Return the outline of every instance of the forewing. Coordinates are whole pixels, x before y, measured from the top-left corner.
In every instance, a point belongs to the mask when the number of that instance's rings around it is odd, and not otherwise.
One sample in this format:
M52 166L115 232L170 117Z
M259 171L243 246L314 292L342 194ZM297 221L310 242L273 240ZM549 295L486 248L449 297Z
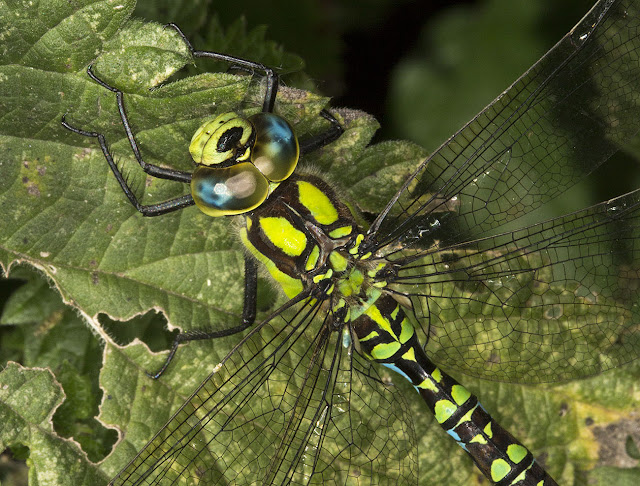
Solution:
M637 0L600 0L577 26L508 89L427 159L405 183L372 225L373 247L421 245L434 239L456 244L468 238L488 235L496 228L527 213L560 194L602 163L640 128L640 10Z

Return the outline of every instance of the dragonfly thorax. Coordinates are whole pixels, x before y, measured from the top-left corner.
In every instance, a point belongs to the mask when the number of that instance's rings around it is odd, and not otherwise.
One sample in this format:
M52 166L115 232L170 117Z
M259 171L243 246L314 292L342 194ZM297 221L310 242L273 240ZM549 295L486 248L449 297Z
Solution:
M387 264L378 262L368 254L361 254L360 245L364 238L349 207L340 199L333 188L320 178L312 175L294 175L281 184L263 204L245 217L246 225L241 231L242 241L252 254L261 262L290 298L311 287L318 287L316 298L327 299L337 316L344 316L345 323L358 315L380 295L376 276Z

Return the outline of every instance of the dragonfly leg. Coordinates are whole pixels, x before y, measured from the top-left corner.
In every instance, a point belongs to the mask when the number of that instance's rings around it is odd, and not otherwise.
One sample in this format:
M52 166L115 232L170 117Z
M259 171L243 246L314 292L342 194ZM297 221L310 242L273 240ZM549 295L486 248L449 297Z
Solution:
M331 143L339 138L344 132L344 128L336 118L327 110L323 109L320 113L320 116L330 122L331 126L324 132L300 141L300 154L304 155L319 149Z
M190 341L214 339L232 335L243 331L252 326L255 321L256 313L257 279L257 265L255 260L249 256L245 256L245 266L244 300L242 318L242 324L231 328L219 331L201 330L196 329L180 333L175 337L168 355L161 368L155 372L145 372L151 379L158 379L166 370L173 359L178 348L182 344Z
M67 122L64 115L61 120L63 127L75 133L83 136L97 138L105 158L115 177L123 191L132 205L141 213L145 216L157 216L178 210L194 204L193 197L189 194L151 205L142 205L130 187L122 173L115 162L109 150L105 136L101 133L86 131L73 126Z
M233 56L211 51L206 51L196 50L181 29L174 23L165 24L165 28L170 28L176 31L188 48L194 58L206 58L226 62L248 72L261 72L266 78L266 86L265 97L263 103L263 112L273 112L277 92L279 84L279 78L273 69L260 63Z
M115 93L116 97L119 114L128 140L137 162L146 173L154 177L176 181L190 184L192 176L191 172L175 170L158 166L144 161L132 130L130 124L124 103L124 95L122 91L108 84L97 76L93 71L93 65L89 65L87 72L90 78L103 87L111 92Z
M260 63L229 55L211 51L204 51L196 50L181 29L174 23L165 24L165 28L171 28L176 31L188 48L192 55L197 58L207 58L230 63L232 67L249 73L260 72L266 77L266 84L265 95L262 108L263 112L273 112L277 93L279 85L279 76L273 69ZM330 128L324 132L309 138L300 142L300 151L301 155L312 152L333 142L342 135L344 129L338 120L327 110L323 109L319 115L331 123Z

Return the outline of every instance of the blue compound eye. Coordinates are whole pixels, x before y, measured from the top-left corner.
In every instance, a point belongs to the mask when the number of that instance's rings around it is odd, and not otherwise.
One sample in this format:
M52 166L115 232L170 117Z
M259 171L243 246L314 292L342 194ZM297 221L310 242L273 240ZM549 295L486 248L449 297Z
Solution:
M288 178L296 168L299 156L299 144L296 136L290 124L283 118L272 113L263 112L250 116L248 119L255 129L255 143L251 153L251 161L267 179L273 182L279 182Z
M235 215L250 211L259 206L267 197L269 193L269 183L262 173L250 162L242 162L226 168L203 166L196 167L191 182L191 193L197 207L206 214L214 217Z

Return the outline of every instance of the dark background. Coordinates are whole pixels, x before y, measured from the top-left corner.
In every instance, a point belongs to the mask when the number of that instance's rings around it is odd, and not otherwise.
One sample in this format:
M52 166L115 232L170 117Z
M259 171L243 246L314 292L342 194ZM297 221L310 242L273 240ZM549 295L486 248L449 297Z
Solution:
M380 118L384 115L392 72L401 60L409 56L421 56L425 62L437 65L439 53L443 53L442 39L434 39L433 33L440 30L439 25L465 20L470 25L486 24L481 36L471 28L465 32L453 32L462 50L464 42L470 42L466 47L471 50L479 50L478 44L504 42L505 50L494 54L503 58L527 46L512 35L515 30L540 39L540 52L520 52L524 65L511 76L516 76L571 28L593 4L593 0L538 0L534 9L524 0L402 0L398 1L382 0L276 0L272 2L195 0L189 10L169 0L152 1L140 0L136 13L141 17L162 22L178 22L192 38L207 39L213 16L224 28L243 16L249 30L261 25L268 26L266 37L282 45L286 51L298 54L306 61L306 70L324 93L335 98L335 104L359 108ZM499 73L486 72L487 76L499 81ZM456 39L445 40L452 45ZM503 59L509 65L513 60Z
M434 0L430 1L402 0L277 0L272 2L196 0L185 4L169 0L152 1L141 0L136 11L137 16L164 23L171 21L178 23L199 48L222 51L256 59L245 44L243 51L233 40L221 45L216 30L227 29L241 18L249 36L260 26L265 26L265 38L276 42L287 52L298 54L304 61L304 68L316 90L333 98L332 105L361 109L375 116L382 125L374 140L395 139L411 140L432 151L489 103L550 48L579 21L593 5L594 0ZM638 165L634 159L618 154L591 178L551 205L543 217L563 214L630 191L639 186Z
M140 0L136 12L137 16L163 23L170 21L178 23L198 48L222 51L255 59L250 50L237 47L233 40L221 45L219 40L220 32L243 18L247 36L263 25L266 39L275 41L287 52L298 54L304 61L304 68L317 92L333 97L332 105L361 109L375 116L382 123L374 141L389 139L407 139L433 150L489 103L571 29L593 5L594 0L431 0L367 0L277 0L272 2L196 0L185 4L169 0L152 1ZM575 190L552 208L548 216L563 214L629 191L637 187L640 179L634 175L638 164L618 155L604 171L597 172L590 183Z

